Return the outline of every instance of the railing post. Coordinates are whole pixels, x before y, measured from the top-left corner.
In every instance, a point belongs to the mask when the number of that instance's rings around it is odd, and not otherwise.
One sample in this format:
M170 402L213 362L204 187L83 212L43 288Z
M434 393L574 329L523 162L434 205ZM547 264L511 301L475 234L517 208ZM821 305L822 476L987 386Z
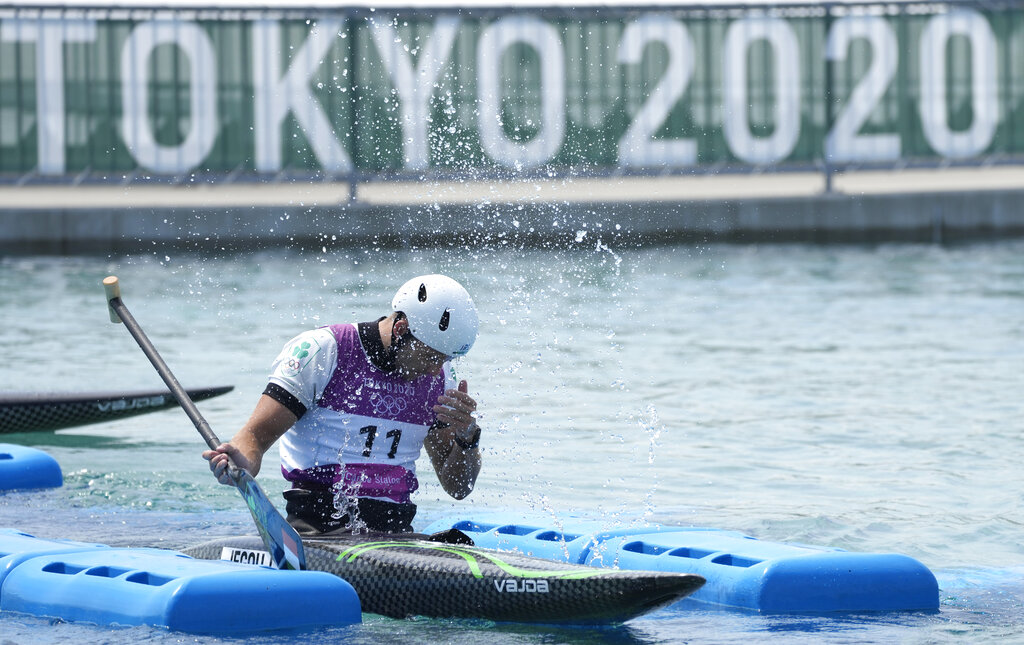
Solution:
M835 94L832 64L828 56L824 56L824 86L825 114L825 127L822 154L824 178L824 191L827 195L833 192L833 170L830 158L830 152L827 145L828 135L832 128L834 119L833 103ZM830 3L824 3L824 31L826 43L832 28L834 4Z

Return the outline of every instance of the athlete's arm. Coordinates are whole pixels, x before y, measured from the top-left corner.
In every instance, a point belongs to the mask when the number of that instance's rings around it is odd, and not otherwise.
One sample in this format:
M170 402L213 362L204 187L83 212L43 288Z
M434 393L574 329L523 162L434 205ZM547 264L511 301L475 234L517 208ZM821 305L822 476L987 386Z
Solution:
M438 466L437 461L432 454L432 461L438 474L439 481L446 492L456 499L463 499L471 493L475 485L481 466L481 457L478 446L466 450L453 442L449 451L440 467Z
M254 478L260 470L264 453L297 421L296 415L283 404L264 394L260 398L250 418L229 443L223 443L214 450L209 450L202 453L203 458L209 461L209 467L221 484L232 484L227 474L229 457L240 468L247 470Z
M247 470L254 478L260 470L264 454L311 406L329 378L336 362L337 345L331 330L324 328L302 332L286 344L273 363L268 385L247 422L230 441L202 454L219 481L224 484L231 484L227 471L229 457L238 467Z
M464 380L459 383L458 389L448 389L438 400L438 405L433 407L439 421L431 427L424 444L441 485L448 494L457 499L463 499L473 491L481 466L481 457L478 445L480 430L472 414L476 409L476 402L468 393L468 384Z

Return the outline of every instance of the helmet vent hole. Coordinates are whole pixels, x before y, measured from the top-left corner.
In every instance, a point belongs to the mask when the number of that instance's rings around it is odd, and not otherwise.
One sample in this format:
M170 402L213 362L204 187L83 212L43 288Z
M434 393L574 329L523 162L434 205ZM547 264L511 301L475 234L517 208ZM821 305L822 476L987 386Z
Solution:
M442 315L439 322L438 327L441 332L446 331L449 325L450 321L450 313L447 308Z
M419 289L418 294L418 298L419 302L425 302L427 299L427 292L425 284L421 283Z

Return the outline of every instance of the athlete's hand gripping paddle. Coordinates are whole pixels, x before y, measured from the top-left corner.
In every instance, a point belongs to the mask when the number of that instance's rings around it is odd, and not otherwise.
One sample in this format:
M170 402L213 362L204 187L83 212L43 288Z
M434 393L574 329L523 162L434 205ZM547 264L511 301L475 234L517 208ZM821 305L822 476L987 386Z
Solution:
M301 539L293 527L286 522L250 474L232 463L229 473L232 480L248 506L260 535L271 556L275 566L280 569L305 569L305 559ZM172 373L144 332L121 300L118 277L110 276L103 280L111 322L124 324L154 367L211 449L215 449L221 443L186 392Z

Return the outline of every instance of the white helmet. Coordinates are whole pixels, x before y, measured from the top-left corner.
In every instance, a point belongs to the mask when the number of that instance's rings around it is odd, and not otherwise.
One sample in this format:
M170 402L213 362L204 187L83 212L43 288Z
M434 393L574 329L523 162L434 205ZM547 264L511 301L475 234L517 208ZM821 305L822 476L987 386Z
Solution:
M392 303L393 311L402 311L408 319L410 332L416 338L435 350L451 357L465 355L475 342L479 326L476 308L468 293L458 282L444 275L433 274L414 278L405 283L394 296Z

